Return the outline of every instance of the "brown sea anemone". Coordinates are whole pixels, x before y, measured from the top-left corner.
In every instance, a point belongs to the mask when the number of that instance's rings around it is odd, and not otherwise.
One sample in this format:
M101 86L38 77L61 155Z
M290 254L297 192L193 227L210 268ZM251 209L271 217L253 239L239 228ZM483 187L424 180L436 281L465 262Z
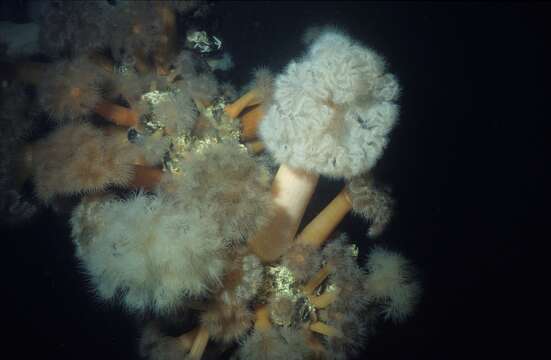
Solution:
M134 175L134 164L139 160L141 153L140 149L127 141L124 131L107 135L101 130L85 123L72 123L61 127L45 138L38 141L31 146L32 168L36 192L39 198L45 202L49 202L55 195L69 195L101 190L110 185L125 186L131 183Z
M72 61L64 60L49 66L46 71L38 88L38 93L39 101L43 108L47 111L51 118L58 122L76 119L80 119L92 112L92 110L101 100L100 85L105 80L103 71L85 56L82 56Z

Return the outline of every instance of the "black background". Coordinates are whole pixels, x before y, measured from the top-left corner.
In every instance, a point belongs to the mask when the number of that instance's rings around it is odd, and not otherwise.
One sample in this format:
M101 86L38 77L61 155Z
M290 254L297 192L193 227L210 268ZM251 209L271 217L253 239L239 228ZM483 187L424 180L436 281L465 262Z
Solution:
M549 280L538 278L548 264L536 255L545 255L540 247L549 239L548 232L537 233L547 214L545 205L543 144L549 138L547 110L550 84L547 80L550 4L299 2L221 2L214 5L207 27L223 40L236 65L228 77L238 86L249 82L253 68L265 65L277 73L292 59L302 54L301 35L309 26L331 24L339 26L355 38L383 54L402 85L400 122L391 136L389 147L376 171L379 178L392 186L400 205L392 225L379 241L403 253L419 267L425 292L415 315L403 325L385 324L368 342L363 355L370 359L443 359L515 356L530 358L538 343L537 324L546 325L543 319L545 305L539 305ZM90 287L76 266L66 218L45 210L32 222L21 227L1 229L2 248L3 352L9 358L74 359L133 359L138 335L134 320L119 308L95 299ZM305 219L312 218L340 189L341 183L322 180ZM350 214L339 227L359 242L364 253L373 242L363 236L367 226ZM2 3L2 20L25 21L26 1Z

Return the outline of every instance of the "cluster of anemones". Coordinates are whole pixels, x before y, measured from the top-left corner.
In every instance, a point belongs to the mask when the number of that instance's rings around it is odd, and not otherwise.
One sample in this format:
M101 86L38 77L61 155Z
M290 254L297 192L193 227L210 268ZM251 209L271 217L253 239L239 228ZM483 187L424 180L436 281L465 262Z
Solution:
M380 156L386 144L388 134L396 119L398 87L394 76L385 73L384 62L374 53L333 29L320 32L300 62L292 62L284 72L273 80L264 69L256 73L256 85L224 110L228 117L241 120L241 138L252 152L267 149L280 165L272 183L273 214L234 256L234 267L225 275L220 288L201 311L198 327L178 337L168 337L149 328L142 339L142 348L150 357L159 359L186 354L191 358L200 358L210 338L221 345L240 341L238 356L244 359L346 358L361 347L363 339L379 317L400 321L410 315L421 291L409 263L400 255L380 247L373 248L364 267L359 266L355 252L345 237L326 243L342 218L351 210L371 221L369 236L379 236L390 219L394 204L388 192L376 187L368 171ZM347 178L347 185L327 207L296 236L297 230L320 175ZM260 262L248 260L257 256Z
M113 15L108 5L99 11L120 19L117 36L93 43L110 52L98 52L73 29L62 31L70 39L61 48L51 47L52 32L43 35L46 52L71 54L48 63L24 62L13 65L16 80L32 87L36 106L46 113L56 126L46 137L21 145L18 155L11 158L10 166L18 167L23 178L31 178L37 198L44 204L55 204L60 198L78 198L70 220L77 258L100 298L121 303L131 312L163 319L187 310L196 315L196 328L177 337L169 337L153 322L145 325L141 345L143 355L154 360L180 357L201 358L210 340L224 346L239 342L239 358L272 359L322 357L344 358L358 349L380 313L386 319L402 320L411 313L420 289L405 258L380 247L373 248L365 266L358 265L357 254L344 235L330 242L333 231L350 210L370 221L369 236L379 236L391 218L394 203L388 192L378 188L369 172L382 154L398 113L398 84L378 55L337 30L325 29L312 38L305 55L275 77L266 69L258 70L251 85L232 103L231 88L218 84L206 61L188 49L178 49L177 12L185 7L180 1L123 3ZM321 176L346 179L346 186L332 202L299 233L299 226ZM278 167L274 175L256 155L265 150ZM64 13L56 7L44 24L49 24ZM154 9L155 18L147 17L147 9Z

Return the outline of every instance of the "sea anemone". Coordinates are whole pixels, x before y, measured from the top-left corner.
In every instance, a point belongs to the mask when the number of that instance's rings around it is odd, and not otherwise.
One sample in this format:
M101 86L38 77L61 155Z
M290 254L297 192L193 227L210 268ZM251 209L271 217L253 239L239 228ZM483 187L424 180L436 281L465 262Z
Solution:
M150 196L140 193L126 200L109 199L100 203L92 202L83 202L75 211L71 220L73 239L77 246L77 255L85 271L89 274L98 294L105 299L117 300L117 296L128 309L141 312L150 310L158 314L170 314L185 304L185 300L191 297L204 295L218 287L225 265L225 261L220 253L223 247L215 224L198 209L180 206L170 199L162 196Z
M273 261L281 256L280 248L285 248L295 234L307 204L312 195L320 175L351 178L372 168L386 146L387 136L397 117L397 105L390 101L377 98L370 91L376 87L385 70L381 59L372 51L359 45L340 33L326 32L313 42L306 56L299 61L292 61L283 73L276 77L272 104L260 125L260 135L267 148L281 166L274 180L275 201L279 212L273 220L274 225L270 225L251 241L254 251L266 261ZM286 234L276 230L283 224L288 230ZM335 51L333 45L339 47Z
M183 81L184 86L180 88L190 95L195 101L200 103L205 106L211 103L213 99L217 96L219 92L218 87L218 82L212 74L208 73L202 73Z
M392 252L380 247L376 247L370 252L366 266L368 273L366 280L369 298L367 299L372 302L381 302L383 307L382 313L385 319L395 320L396 322L405 320L412 312L418 301L421 288L419 282L415 279L413 267L404 257L397 253Z
M154 105L153 108L152 114L155 120L159 121L165 125L165 130L171 134L189 133L194 126L197 118L197 111L192 99L188 93L183 91L177 91L166 94L159 103Z
M159 134L154 134L150 136L143 136L143 141L140 142L139 145L143 151L145 163L151 165L157 165L161 164L170 148L171 144L171 139L166 136L161 136L161 131L158 131Z
M100 85L105 80L103 71L93 63L86 56L82 56L72 61L64 60L60 61L53 65L49 66L43 77L43 80L38 87L38 92L39 102L52 118L59 122L76 119L80 119L89 114L92 110L101 100Z
M295 241L284 254L281 260L281 264L290 270L297 281L303 281L311 277L320 266L322 259L318 248L306 243Z
M332 177L351 177L364 172L373 167L387 143L387 136L396 121L398 109L392 98L378 98L380 92L388 95L389 91L373 91L382 87L381 80L389 87L382 59L371 50L356 43L342 33L326 32L321 35L312 44L306 56L299 62L294 61L289 64L285 72L275 79L274 105L270 107L260 127L260 132L263 140L278 162Z
M368 233L370 237L376 237L381 234L391 220L394 208L394 201L388 188L380 188L376 186L371 176L359 176L352 178L348 184L348 188L352 202L353 213L354 213L370 221L371 223Z
M97 56L87 55L71 60L62 60L50 65L34 62L22 62L14 65L14 73L17 80L37 86L38 101L42 108L48 112L51 118L59 122L87 119L87 115L94 113L115 124L128 127L138 124L138 114L129 108L104 100L102 95L109 95L109 86L114 85L108 81L112 76L111 71L106 69Z
M357 254L344 236L331 237L339 223L350 210L371 220L370 235L378 235L389 221L393 203L387 193L374 187L369 172L381 157L398 116L399 85L395 76L388 73L383 58L337 29L327 27L308 32L305 55L291 62L279 75L260 67L235 102L235 91L212 74L229 56L215 60L202 48L178 52L180 30L194 30L195 15L176 17L199 8L199 1L141 1L101 1L79 8L65 1L52 1L42 21L42 45L53 64L23 61L7 66L9 77L35 86L37 101L58 126L39 141L21 146L14 141L3 141L0 153L22 147L0 165L0 173L9 173L17 162L31 169L37 197L50 206L58 200L79 200L70 217L71 235L78 261L98 299L121 304L128 311L152 321L144 327L140 341L140 353L151 360L200 359L211 339L227 349L237 341L241 346L235 355L243 359L270 359L341 358L355 354L375 316L365 325L365 313L373 311L387 319L400 320L409 315L420 290L408 263L398 255L375 247L365 268L357 264ZM347 181L345 188L297 236L304 214L321 176ZM165 320L182 327L181 311L193 317L196 328L174 338L158 326ZM18 191L0 181L0 189L7 189L7 212L30 213ZM264 164L272 159L278 168L271 173ZM266 150L263 161L250 156Z
M208 145L202 152L196 153L188 161L184 161L182 167L185 172L181 175L167 176L161 184L161 191L165 191L175 198L191 206L208 209L208 214L217 225L220 230L220 236L229 243L240 243L247 239L265 223L272 207L270 194L269 173L247 154L246 150L236 144L227 143Z
M297 237L297 243L308 245L314 248L320 248L326 240L327 241L332 233L347 213L351 210L371 222L371 225L368 232L368 236L375 237L381 234L388 224L393 213L394 203L389 190L376 187L371 176L358 176L351 179L347 185L303 230Z
M139 148L127 141L124 132L116 132L108 136L99 129L85 123L71 123L57 129L47 137L32 145L32 171L34 178L36 192L39 198L47 203L56 195L70 195L101 190L110 185L126 186L130 184L134 176L135 169L134 165L140 157L141 152Z
M341 235L325 246L322 252L325 262L331 265L331 272L329 276L330 281L338 290L338 295L335 301L330 304L330 310L351 315L358 314L364 309L367 304L367 296L364 284L366 281L366 272L358 265L354 247L348 240L347 236Z

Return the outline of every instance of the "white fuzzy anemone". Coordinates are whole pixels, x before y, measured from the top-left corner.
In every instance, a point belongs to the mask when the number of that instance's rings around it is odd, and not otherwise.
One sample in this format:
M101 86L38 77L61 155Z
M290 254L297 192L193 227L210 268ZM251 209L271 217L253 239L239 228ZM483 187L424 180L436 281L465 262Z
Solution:
M204 295L219 284L224 268L225 262L221 254L224 244L218 233L218 226L204 213L204 209L182 206L163 196L150 196L139 193L127 200L115 200L84 202L75 210L71 220L73 238L77 246L76 254L90 278L100 297L110 300L120 296L121 302L131 310L140 312L151 310L157 313L169 313L183 303L187 297Z
M371 169L380 157L387 143L387 136L398 118L398 106L395 102L399 92L399 87L394 75L386 74L384 61L373 51L360 45L341 33L326 30L313 42L305 57L288 65L285 71L276 78L273 102L260 126L260 134L268 149L279 163L332 177L351 177Z
M385 319L397 321L401 321L407 318L412 312L419 299L421 288L419 282L414 278L413 269L410 263L404 257L397 253L392 252L380 247L376 247L371 251L366 265L368 271L367 284L369 300L379 302L383 304L383 308L382 312Z

